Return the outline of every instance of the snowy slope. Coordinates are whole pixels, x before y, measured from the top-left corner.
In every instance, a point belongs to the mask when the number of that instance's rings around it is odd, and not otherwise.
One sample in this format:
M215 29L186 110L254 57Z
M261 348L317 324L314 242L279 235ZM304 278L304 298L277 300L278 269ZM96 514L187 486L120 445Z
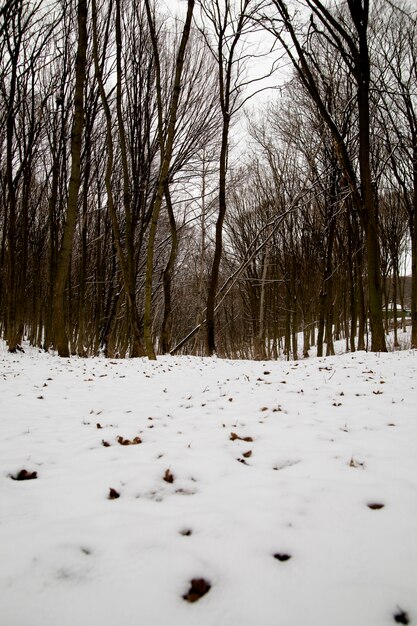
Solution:
M397 623L417 623L417 352L405 351L380 355L360 353L294 362L237 362L187 357L123 361L61 359L33 350L10 356L0 344L0 625L7 626L382 626ZM203 578L212 588L194 604L185 600L192 579ZM22 469L38 473L35 480L14 480ZM141 443L121 446L117 437L130 440L140 436ZM121 497L109 500L110 487Z

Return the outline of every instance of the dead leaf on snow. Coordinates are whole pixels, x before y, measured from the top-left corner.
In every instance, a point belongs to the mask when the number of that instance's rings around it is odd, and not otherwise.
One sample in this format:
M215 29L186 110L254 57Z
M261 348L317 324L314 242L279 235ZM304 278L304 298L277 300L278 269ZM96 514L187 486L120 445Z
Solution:
M208 593L211 588L211 584L203 578L199 578L195 579L191 579L190 588L188 592L184 596L183 594L183 599L191 603L195 602Z
M290 555L286 553L276 553L275 555L274 553L274 558L280 561L281 562L285 562L291 559L291 555Z
M21 469L16 476L11 476L12 479L15 480L19 481L37 479L37 473L36 471L32 472L29 472L25 469Z
M121 436L118 436L117 438L117 442L121 445L125 446L132 445L137 445L142 443L142 441L140 437L138 436L133 439L134 440L125 439Z
M405 624L409 624L410 620L408 614L399 607L398 608L399 613L394 614L394 619L396 623Z
M364 462L360 462L354 459L353 455L349 463L349 466L355 468L360 468L358 467L364 468L365 465Z
M234 432L231 432L230 436L230 440L232 441L239 440L247 442L253 442L253 438L251 437L241 437Z
M165 472L163 479L165 482L169 483L173 483L174 481L174 476L170 471L168 468Z
M120 497L120 493L115 490L114 488L110 488L109 491L108 499L112 500L116 499Z

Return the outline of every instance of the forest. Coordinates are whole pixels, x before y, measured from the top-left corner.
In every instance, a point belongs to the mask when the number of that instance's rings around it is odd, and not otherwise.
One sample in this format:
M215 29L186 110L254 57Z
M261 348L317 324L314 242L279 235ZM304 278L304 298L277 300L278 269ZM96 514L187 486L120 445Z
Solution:
M310 346L316 345L318 356L334 354L333 341L344 339L347 350L387 351L386 333L393 329L395 346L406 321L411 324L411 347L417 347L417 11L414 3L401 0L303 0L297 3L280 0L191 0L167 3L150 0L4 0L0 7L0 332L11 352L22 349L23 340L43 350L55 350L61 356L149 357L170 353L255 359L307 357Z

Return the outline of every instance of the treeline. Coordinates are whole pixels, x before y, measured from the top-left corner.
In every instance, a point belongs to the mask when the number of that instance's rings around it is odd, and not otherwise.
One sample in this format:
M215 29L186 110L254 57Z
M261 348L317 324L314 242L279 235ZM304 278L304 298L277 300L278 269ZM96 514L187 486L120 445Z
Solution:
M7 0L0 10L0 330L11 351L18 350L24 338L46 350L54 348L61 355L149 356L173 351L195 354L219 354L236 358L275 358L281 353L299 357L298 333L303 332L305 357L310 345L317 344L318 354L332 354L334 339L345 338L347 349L386 350L386 330L393 325L397 345L398 323L387 304L404 301L404 259L411 256L412 274L411 301L412 345L417 348L417 15L412 5L352 0L329 8L318 0L305 0L306 13L293 14L282 0L191 0L178 6L179 16L166 15L152 0ZM256 91L264 88L260 66L273 84L275 69L286 66L288 79L270 97L269 104L246 115L247 135L243 151L242 117Z

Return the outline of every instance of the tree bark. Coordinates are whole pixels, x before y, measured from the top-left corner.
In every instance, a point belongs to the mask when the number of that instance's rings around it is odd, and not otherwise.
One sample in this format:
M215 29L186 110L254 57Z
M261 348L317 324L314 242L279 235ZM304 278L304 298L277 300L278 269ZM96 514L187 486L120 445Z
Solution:
M166 139L163 142L161 93L162 89L160 71L159 53L155 22L150 9L149 0L145 0L146 8L157 70L157 82L156 86L158 97L159 138L161 151L161 159L158 183L153 205L147 249L146 265L144 313L144 336L147 355L150 360L156 359L152 336L152 293L154 248L159 215L168 178L174 144L178 108L181 89L181 81L186 49L190 33L195 0L188 0L186 17L176 60L174 81L173 85Z
M64 300L66 284L69 272L72 248L78 213L78 199L81 176L81 157L82 137L84 125L84 87L86 76L87 30L87 0L78 0L77 16L78 32L78 39L75 70L76 71L74 101L74 116L71 137L71 172L69 185L66 218L54 285L53 307L54 344L60 357L69 357L69 348L66 327L66 314Z

